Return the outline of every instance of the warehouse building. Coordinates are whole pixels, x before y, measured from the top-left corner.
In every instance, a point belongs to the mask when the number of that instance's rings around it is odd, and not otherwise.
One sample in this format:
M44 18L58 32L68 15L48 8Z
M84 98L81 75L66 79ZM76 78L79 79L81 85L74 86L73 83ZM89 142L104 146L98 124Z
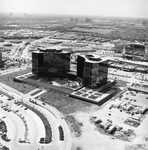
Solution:
M132 43L124 45L123 52L123 57L129 59L137 61L148 61L148 53L146 49L146 46L142 44L139 44Z

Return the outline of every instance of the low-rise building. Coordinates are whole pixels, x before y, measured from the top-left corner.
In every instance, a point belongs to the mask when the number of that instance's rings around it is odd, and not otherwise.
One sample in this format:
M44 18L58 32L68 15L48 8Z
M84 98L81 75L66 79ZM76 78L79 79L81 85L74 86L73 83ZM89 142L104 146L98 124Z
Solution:
M110 126L109 127L107 131L109 132L107 133L111 133L116 130L116 126L112 125Z

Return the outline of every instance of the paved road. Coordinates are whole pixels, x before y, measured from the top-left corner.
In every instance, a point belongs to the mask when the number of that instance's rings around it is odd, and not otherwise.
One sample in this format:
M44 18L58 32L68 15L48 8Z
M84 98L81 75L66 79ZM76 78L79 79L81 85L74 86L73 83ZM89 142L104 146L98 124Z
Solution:
M27 69L28 66L27 65L25 66L21 66L21 68L16 67L4 70L0 70L0 76L8 74L19 71Z
M134 83L147 82L148 83L146 80L148 79L148 75L143 73L138 74L140 73L131 72L127 72L122 70L111 68L109 68L109 71L108 78L113 78L113 80L116 76L116 79L126 81L130 83ZM142 78L140 80L140 77L144 77Z

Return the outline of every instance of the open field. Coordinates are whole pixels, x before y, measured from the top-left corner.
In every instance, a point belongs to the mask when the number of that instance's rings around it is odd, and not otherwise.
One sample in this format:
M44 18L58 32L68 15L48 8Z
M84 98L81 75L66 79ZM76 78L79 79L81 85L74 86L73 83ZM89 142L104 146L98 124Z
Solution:
M105 29L91 28L93 29L79 28L77 27L72 29L75 31L82 32L89 32L94 33L107 34L111 32L113 30L109 29Z
M66 115L69 114L73 113L77 111L86 109L91 107L93 104L83 101L78 100L67 96L63 94L58 93L53 91L49 91L45 93L40 96L42 100L43 99L45 100L43 101L55 107L61 112ZM97 108L97 105L96 106Z

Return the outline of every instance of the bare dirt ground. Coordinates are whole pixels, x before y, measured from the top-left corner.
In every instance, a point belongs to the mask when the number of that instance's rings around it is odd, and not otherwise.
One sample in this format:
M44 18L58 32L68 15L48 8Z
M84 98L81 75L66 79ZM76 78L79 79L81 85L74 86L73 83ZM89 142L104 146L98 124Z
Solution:
M126 145L125 150L148 150L148 148L144 147L146 146L142 144L138 144L134 145L130 146L132 145L128 146L127 147Z
M112 138L112 136L109 136L101 133L97 131L95 125L90 122L90 117L95 114L98 114L98 116L104 116L102 115L104 114L100 115L105 106L106 108L108 104L106 104L101 108L97 108L92 106L89 110L87 108L87 112L85 111L78 111L72 114L78 122L83 123L83 126L81 126L82 133L80 137L73 137L73 146L72 150L77 150L77 147L79 150L79 148L83 150L106 150L148 150L148 144L146 140L144 140L144 136L148 135L148 132L146 128L147 120L144 121L145 127L144 125L134 130L137 130L136 134L137 133L138 133L140 129L141 133L142 134L138 134L137 137L136 137L130 141L124 141L120 139ZM142 133L144 129L145 131L146 132ZM124 123L123 126L124 128ZM130 129L130 126L129 127Z

